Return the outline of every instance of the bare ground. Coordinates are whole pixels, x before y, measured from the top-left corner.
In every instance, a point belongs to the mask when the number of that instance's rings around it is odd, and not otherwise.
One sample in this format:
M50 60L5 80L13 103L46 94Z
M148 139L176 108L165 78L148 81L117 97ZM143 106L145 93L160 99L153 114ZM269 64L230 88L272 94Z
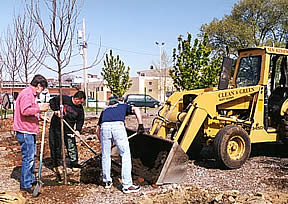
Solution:
M68 167L68 185L63 185L63 181L60 180L51 169L48 144L46 136L44 159L41 177L44 184L41 189L41 193L38 198L33 198L29 195L25 193L19 193L26 199L26 203L140 203L146 204L155 203L288 203L288 148L282 144L260 144L252 146L252 153L250 159L246 162L242 168L233 170L222 170L218 168L217 164L213 158L212 152L209 148L203 149L200 160L190 160L188 164L187 176L185 182L178 184L172 184L159 186L153 185L142 185L140 192L127 195L121 192L120 176L118 171L112 171L114 186L109 190L103 188L101 172L99 169L99 159L82 144L78 143L80 161L84 161L92 157L94 158L87 162L86 166L80 172L73 172ZM0 192L19 192L19 181L21 169L21 152L17 141L11 130L12 120L5 120L2 126L0 136L0 179ZM87 143L97 152L100 152L100 146L98 141L95 136L95 127L97 119L86 119L84 131ZM143 114L145 128L149 128L155 115L155 111L149 109L149 113ZM125 124L130 128L137 129L137 123L134 116L128 116ZM133 176L135 183L142 184L140 178ZM40 133L37 140L38 150L40 145ZM36 172L38 168L38 162L36 164ZM38 161L39 157L35 158Z

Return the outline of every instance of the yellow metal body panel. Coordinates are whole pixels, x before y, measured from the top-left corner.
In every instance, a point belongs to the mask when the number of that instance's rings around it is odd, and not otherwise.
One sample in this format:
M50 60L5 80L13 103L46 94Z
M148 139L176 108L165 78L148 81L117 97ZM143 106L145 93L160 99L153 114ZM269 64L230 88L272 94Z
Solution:
M258 130L254 127L254 128L255 129L251 130L250 135L250 139L251 143L256 143L269 142L273 142L278 141L278 138L277 133L267 133L265 129L263 128L262 128Z
M264 107L264 87L261 87L261 89L258 94L258 99L256 103L256 106L254 116L254 122L252 125L251 131L250 134L250 140L253 141L259 141L259 133L257 132L261 132L261 133L265 132L267 134L262 134L262 141L268 140L270 140L265 138L268 136L269 136L264 128L264 111L263 113Z
M284 55L288 56L288 49L282 48L268 47L264 47L264 49L265 49L267 53L272 54Z
M246 96L242 97L237 100L230 101L226 103L222 104L218 106L218 109L229 109L227 110L232 109L248 109L250 105L251 101L251 96L249 95L250 96Z
M193 112L192 116L193 120L191 120L186 131L182 140L180 144L180 146L183 150L186 153L190 146L197 134L203 122L207 116L207 112L205 110L201 109L197 109Z
M206 111L212 118L217 116L218 114L216 108L219 105L229 102L234 103L231 101L235 100L235 101L242 97L251 95L252 94L257 93L260 89L261 86L256 85L258 86L254 86L239 88L230 89L215 91L207 93L203 93L198 96L194 101L194 104L198 107L202 109L205 109Z

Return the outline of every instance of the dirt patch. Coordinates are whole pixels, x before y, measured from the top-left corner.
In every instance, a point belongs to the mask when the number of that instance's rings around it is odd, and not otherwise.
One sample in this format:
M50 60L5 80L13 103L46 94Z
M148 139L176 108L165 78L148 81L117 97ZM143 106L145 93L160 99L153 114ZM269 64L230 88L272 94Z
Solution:
M13 119L11 118L6 118L8 119L6 119L1 120L0 118L0 132L14 131L13 130Z
M100 157L93 154L84 144L78 143L79 159L82 162L86 162L81 171L74 172L69 168L67 169L68 177L68 185L63 185L63 181L52 171L48 143L48 137L45 137L44 160L42 170L42 178L44 185L41 189L41 194L36 198L32 198L30 195L20 192L26 199L27 203L121 203L217 203L288 203L288 155L287 146L280 144L263 144L252 147L252 154L248 161L240 169L230 170L223 170L219 169L215 160L209 151L204 152L199 160L189 160L187 167L187 176L184 182L180 184L172 184L159 186L153 185L137 175L133 175L133 179L136 184L141 184L141 192L126 195L121 192L121 179L120 166L114 164L112 168L113 187L107 190L103 187ZM10 130L12 123L7 121L6 130L0 133L0 182L0 191L7 191L19 192L19 182L21 167L21 152L16 138ZM86 141L93 149L100 154L101 147L95 133L97 118L86 119L83 129ZM147 128L151 127L152 119L156 114L156 112L150 112L143 115L144 127ZM128 116L126 120L126 125L133 130L137 130L137 124L135 116ZM144 148L153 152L158 148L141 144ZM39 156L40 142L41 133L37 137L37 146ZM37 155L36 162L36 171L37 171L39 157ZM46 130L46 136L48 136L49 124ZM154 173L150 173L149 177L153 177ZM138 169L141 170L141 164Z

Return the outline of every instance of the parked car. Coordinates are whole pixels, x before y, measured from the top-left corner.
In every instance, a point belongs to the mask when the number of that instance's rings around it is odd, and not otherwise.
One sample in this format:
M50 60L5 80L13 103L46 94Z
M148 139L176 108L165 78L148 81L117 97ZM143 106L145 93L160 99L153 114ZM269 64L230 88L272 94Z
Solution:
M139 94L128 94L124 99L124 103L126 103L134 106L141 107L158 107L160 104L160 102L149 95Z

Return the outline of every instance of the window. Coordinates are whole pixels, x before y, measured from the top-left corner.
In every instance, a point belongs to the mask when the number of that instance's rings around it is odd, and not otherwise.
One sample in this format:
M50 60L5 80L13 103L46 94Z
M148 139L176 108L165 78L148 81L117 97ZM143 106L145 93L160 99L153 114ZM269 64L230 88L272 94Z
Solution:
M145 76L145 73L140 73L140 76Z
M101 87L101 91L103 91L103 87Z
M152 92L152 89L148 89L148 92Z
M149 85L152 85L152 82L149 82Z
M247 57L241 58L237 75L236 82L237 87L253 86L257 84L260 78L261 62L261 56L251 56Z
M146 100L148 101L152 100L151 96L146 96Z

